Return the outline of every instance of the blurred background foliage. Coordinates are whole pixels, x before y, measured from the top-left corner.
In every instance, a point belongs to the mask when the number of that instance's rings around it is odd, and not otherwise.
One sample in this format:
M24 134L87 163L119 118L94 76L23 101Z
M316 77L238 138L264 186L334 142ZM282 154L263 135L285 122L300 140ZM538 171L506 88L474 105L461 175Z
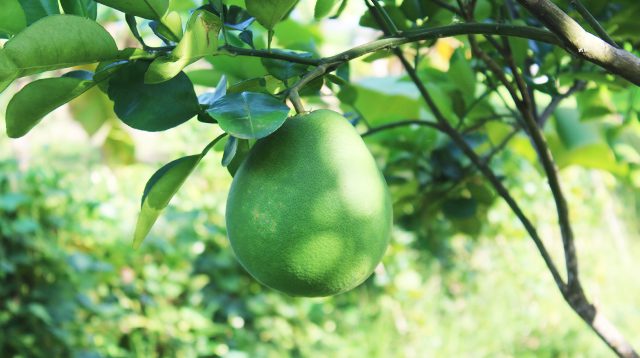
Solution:
M47 117L37 129L18 141L0 136L0 354L9 357L230 357L335 356L346 357L433 356L602 357L611 353L564 303L542 261L518 221L450 142L430 128L409 126L372 134L365 139L385 173L393 194L397 224L389 251L373 276L359 288L336 297L320 299L291 298L262 287L244 272L233 256L225 236L224 207L231 176L220 165L222 142L186 183L139 250L131 250L130 240L145 182L154 171L173 158L198 152L218 131L194 120L165 134L135 131L116 121L110 100L96 88ZM558 163L576 231L577 247L586 291L632 341L640 336L640 289L636 257L640 254L640 131L637 89L586 64L575 65L564 52L516 39L511 46L521 49L518 63L538 70L527 79L536 88L536 98L542 105L577 80L589 81L584 91L564 102L549 119L544 131ZM442 39L423 49L419 72L448 118L469 128L466 138L479 153L490 153L510 132L515 122L502 90L496 90L481 63L471 59L464 39ZM323 90L307 93L306 102L313 108L329 107L340 110L362 131L394 121L431 117L396 61L383 51L337 72L345 81L326 82ZM275 26L274 46L328 55L377 37L360 2L350 1L338 20L313 21L315 1L302 0L288 19ZM561 242L551 199L528 138L518 133L491 163L535 222L557 260L561 260ZM188 68L187 73L200 94L217 85L223 73L230 86L256 86L242 81L263 78L259 85L269 92L279 85L274 78L274 65L255 58L216 56ZM586 1L617 41L632 50L637 48L640 7L633 1L593 1ZM456 21L451 14L408 1L386 2L388 10L403 27L410 28L423 20L413 11L424 11L432 26ZM120 13L99 5L98 18L122 46L136 46ZM493 1L480 2L477 17L500 18ZM252 24L255 46L265 47L266 31ZM200 2L176 1L184 18ZM139 26L149 45L156 45L148 26ZM3 110L15 88L0 97Z

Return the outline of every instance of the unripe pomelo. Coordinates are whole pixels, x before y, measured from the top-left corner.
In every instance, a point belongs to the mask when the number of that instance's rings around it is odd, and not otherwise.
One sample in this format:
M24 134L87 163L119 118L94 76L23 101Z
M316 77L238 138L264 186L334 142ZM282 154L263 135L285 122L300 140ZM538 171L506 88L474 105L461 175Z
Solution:
M227 199L226 220L228 235L233 251L242 265L252 276L265 285L293 296L327 296L337 294L356 287L369 277L381 259L388 244L392 227L392 204L386 183L373 158L353 126L338 113L328 110L319 110L291 118L276 132L255 144L236 173Z

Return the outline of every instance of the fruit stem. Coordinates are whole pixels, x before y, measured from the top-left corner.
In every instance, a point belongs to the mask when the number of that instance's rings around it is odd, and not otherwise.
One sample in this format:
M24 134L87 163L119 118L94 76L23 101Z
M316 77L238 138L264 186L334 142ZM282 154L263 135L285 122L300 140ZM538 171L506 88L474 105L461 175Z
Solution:
M290 101L291 101L297 114L301 114L306 112L306 111L302 103L301 99L297 90L292 88L289 92L288 96Z
M302 104L299 92L302 88L310 82L317 78L322 76L327 73L330 67L329 63L319 65L314 69L305 74L300 80L289 89L288 96L294 107L297 113L300 114L307 112Z

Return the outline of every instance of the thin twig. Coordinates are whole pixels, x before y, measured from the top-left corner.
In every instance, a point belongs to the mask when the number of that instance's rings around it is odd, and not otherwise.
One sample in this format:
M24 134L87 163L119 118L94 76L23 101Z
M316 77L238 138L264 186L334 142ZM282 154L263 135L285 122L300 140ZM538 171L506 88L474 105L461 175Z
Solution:
M510 43L507 37L502 37L503 45L503 55L511 71L514 78L522 99L523 105L527 110L531 111L532 115L537 119L537 111L534 103L533 96L530 90L525 81L523 76L520 72L519 68L516 64L513 55Z
M598 37L586 31L574 20L550 0L516 0L537 18L550 30L561 38L564 44L564 48L572 52L578 56L599 65L637 85L640 85L640 59L629 52L615 47Z
M271 50L271 51L255 49L250 49L232 46L233 45L225 45L218 48L222 55L223 54L234 56L245 56L265 58L277 59L295 63L316 66L320 64L322 60L302 56L290 53L279 52Z
M573 83L573 85L565 92L557 95L553 97L551 101L543 111L538 118L539 127L543 128L546 122L555 111L561 102L575 93L583 90L586 86L586 81L578 80Z
M508 134L498 145L494 146L492 150L485 156L483 161L485 165L489 165L493 157L499 153L504 150L504 149L513 138L520 132L521 128L517 127L515 127L515 129Z
M477 121L467 127L460 130L460 127L455 129L464 134L470 133L486 125L488 122L504 118L513 118L514 116L510 114L495 114L491 115L477 119Z
M288 90L288 96L290 100L294 106L296 113L301 114L306 112L302 104L301 99L299 95L299 91L310 82L317 78L322 76L328 72L329 65L325 64L321 64L311 71L307 73L295 84Z
M361 137L367 137L380 132L401 127L414 125L421 126L425 126L433 128L441 131L440 125L436 122L431 121L427 120L415 119L407 120L397 121L376 127L374 127L365 132L361 134Z
M617 48L621 47L610 37L606 31L590 12L582 3L580 0L571 0L570 4L573 5L583 18L600 37L608 43Z
M515 88L512 84L506 77L499 64L492 59L489 55L482 50L478 44L474 35L468 35L469 42L471 46L473 54L482 60L488 66L491 71L507 90L517 105L521 101Z

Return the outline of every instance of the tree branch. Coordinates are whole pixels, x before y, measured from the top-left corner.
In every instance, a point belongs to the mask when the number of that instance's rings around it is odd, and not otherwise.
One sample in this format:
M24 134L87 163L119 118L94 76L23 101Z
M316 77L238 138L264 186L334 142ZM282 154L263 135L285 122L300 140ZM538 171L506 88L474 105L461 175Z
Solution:
M627 51L614 47L598 37L586 31L574 20L549 0L516 0L562 40L566 48L584 59L597 64L637 85L640 85L640 59Z
M437 130L442 130L438 123L426 120L414 119L412 120L407 120L397 121L376 127L372 128L365 132L361 134L361 137L367 137L380 132L400 127L414 125L425 126L433 128Z
M521 222L534 242L558 287L564 287L564 283L559 272L536 230L533 225L506 188L499 179L493 172L473 150L465 140L462 135L455 130L447 120L433 100L429 92L409 62L399 49L394 49L395 54L401 62L403 66L429 108L436 118L439 128L452 139L452 140L463 152L480 171L492 185L496 191L506 202ZM382 23L384 32L388 31Z
M233 56L247 56L278 59L286 61L314 66L324 64L337 65L371 53L400 46L404 44L447 37L472 34L487 34L525 38L557 45L561 42L552 32L527 26L500 24L472 23L461 23L452 25L423 29L416 29L400 32L395 36L388 36L353 48L330 57L322 58L310 58L299 55L272 51L242 48L229 45L219 47L220 54L225 54Z
M621 48L615 42L607 33L605 30L595 18L582 3L580 0L571 0L571 4L573 5L583 18L584 20L588 22L592 29L604 40L611 45L617 48Z
M588 302L580 283L578 273L577 257L575 251L573 233L570 225L568 207L561 189L555 165L547 144L538 125L530 102L525 100L519 100L513 87L510 93L523 116L523 122L532 139L547 177L556 205L563 242L567 272L567 283L565 284L536 230L502 183L466 142L462 136L447 120L442 114L414 69L399 49L394 48L394 52L407 72L436 118L441 130L446 133L481 172L494 187L496 191L507 203L523 224L536 245L564 298L574 310L602 339L618 356L637 358L637 355L631 346L615 327L599 314L595 307ZM390 29L383 24L379 24L388 35ZM522 3L535 0L517 0Z
M559 94L553 97L551 101L543 111L538 118L539 127L544 128L545 123L554 112L562 101L571 96L575 93L581 91L587 86L585 81L578 80L564 93Z
M315 66L319 65L321 61L320 59L315 59L298 55L274 51L254 49L250 49L232 46L233 45L223 45L217 49L223 54L226 54L232 56L246 56L276 59L296 63Z

